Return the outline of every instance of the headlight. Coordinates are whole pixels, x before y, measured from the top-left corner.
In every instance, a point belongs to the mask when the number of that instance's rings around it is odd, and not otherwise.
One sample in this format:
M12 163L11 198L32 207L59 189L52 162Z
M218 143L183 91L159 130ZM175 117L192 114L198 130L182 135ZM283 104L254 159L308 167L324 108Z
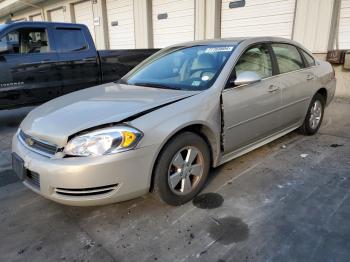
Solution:
M142 137L142 132L134 128L127 126L116 126L114 127L106 128L95 131L77 136L71 139L68 143L64 150L65 155L78 156L93 156L113 154L119 152L129 150L135 147Z

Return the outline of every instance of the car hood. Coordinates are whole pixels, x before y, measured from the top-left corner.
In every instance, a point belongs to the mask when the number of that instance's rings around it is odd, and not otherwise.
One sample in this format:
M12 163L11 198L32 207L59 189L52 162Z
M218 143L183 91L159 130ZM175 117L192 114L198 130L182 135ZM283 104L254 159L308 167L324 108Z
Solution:
M25 133L36 138L55 144L61 147L66 144L68 137L80 131L105 124L120 122L153 109L156 109L169 103L194 95L199 92L190 91L159 89L155 88L135 86L113 83L109 83L68 94L50 101L42 105L31 111L21 124L20 128Z

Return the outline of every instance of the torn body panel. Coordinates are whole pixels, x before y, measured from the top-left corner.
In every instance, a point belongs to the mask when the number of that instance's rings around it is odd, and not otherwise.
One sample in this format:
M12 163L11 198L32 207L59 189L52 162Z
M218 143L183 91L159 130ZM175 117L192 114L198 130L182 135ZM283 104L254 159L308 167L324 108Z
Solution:
M224 133L225 128L224 113L224 106L222 96L220 96L220 118L221 122L220 139L220 146L221 152L222 154L225 150L225 146L224 148L225 142L225 131Z

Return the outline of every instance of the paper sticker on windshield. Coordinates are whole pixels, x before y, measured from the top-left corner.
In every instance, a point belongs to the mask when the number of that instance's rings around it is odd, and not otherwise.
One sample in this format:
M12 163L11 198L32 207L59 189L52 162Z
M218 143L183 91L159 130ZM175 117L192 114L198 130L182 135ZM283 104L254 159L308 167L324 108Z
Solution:
M230 52L232 51L234 47L233 46L229 46L227 47L215 47L207 48L205 51L205 53L210 53L225 52Z
M207 81L211 78L209 76L205 75L204 76L203 75L201 79L203 80L201 81Z
M199 86L201 82L199 81L193 81L191 85L194 86Z

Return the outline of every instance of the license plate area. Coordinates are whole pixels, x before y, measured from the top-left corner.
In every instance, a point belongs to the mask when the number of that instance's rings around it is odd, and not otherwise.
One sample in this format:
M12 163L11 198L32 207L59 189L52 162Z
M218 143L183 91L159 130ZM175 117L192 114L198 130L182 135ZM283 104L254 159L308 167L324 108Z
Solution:
M12 153L12 167L15 173L22 182L25 178L26 172L26 170L24 166L24 160L15 153Z

